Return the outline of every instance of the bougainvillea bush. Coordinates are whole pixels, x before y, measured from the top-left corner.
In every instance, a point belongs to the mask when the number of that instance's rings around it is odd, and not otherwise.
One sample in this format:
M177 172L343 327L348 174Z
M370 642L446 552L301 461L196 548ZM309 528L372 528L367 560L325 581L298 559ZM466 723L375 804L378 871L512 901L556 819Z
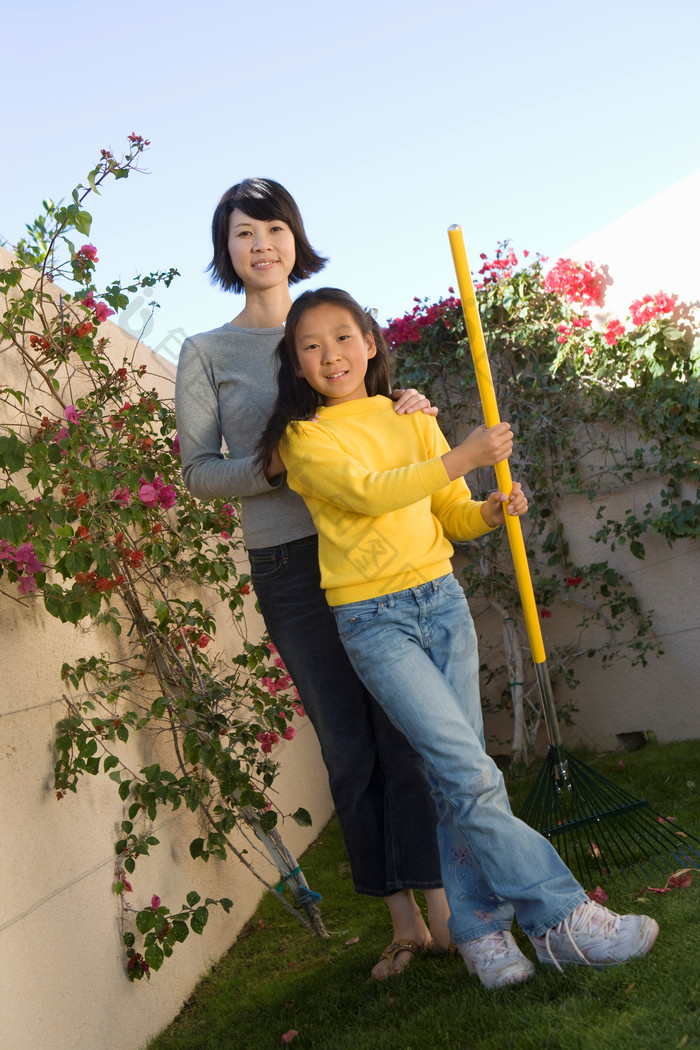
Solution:
M92 222L85 200L135 170L148 141L133 134L123 159L104 149L96 166L65 205L48 201L0 275L5 307L0 326L3 366L3 423L0 427L0 468L4 482L0 497L0 584L6 596L23 604L42 603L47 613L70 625L101 625L93 655L56 668L57 692L65 696L67 709L56 738L55 793L61 801L88 775L108 775L126 810L116 847L115 890L122 900L128 976L135 980L157 969L191 930L201 934L214 902L229 910L231 900L203 901L194 889L180 908L163 903L136 868L138 860L158 843L150 829L160 810L184 807L199 814L206 831L189 845L193 858L236 856L254 872L250 858L230 839L233 828L252 831L253 844L263 844L283 874L297 871L287 885L304 893L303 876L276 831L277 815L269 794L276 775L275 746L294 737L293 719L304 714L288 675L270 645L245 638L244 599L250 580L236 569L238 507L218 500L204 505L191 498L182 484L172 404L157 392L143 363L112 359L103 323L137 291L173 280L176 270L136 277L127 287L116 281L100 291L93 282L98 250L88 240ZM233 620L241 632L239 655L217 653L215 613ZM137 733L151 733L159 760L139 769L128 741ZM302 919L323 928L307 892ZM302 808L293 815L302 825L311 822Z
M645 558L644 534L658 532L672 544L678 537L700 537L698 437L700 433L700 346L694 317L668 293L650 293L630 304L628 317L621 319L603 311L607 274L593 264L561 259L549 268L544 257L523 252L520 260L508 243L502 243L491 260L484 255L474 282L501 418L511 421L517 436L511 468L529 493L531 509L523 525L541 617L548 620L555 602L580 612L569 641L548 654L554 680L572 687L556 691L561 718L569 720L573 711L577 664L583 656L606 663L623 657L642 665L656 648L650 614L642 609L629 582L608 563L608 550L626 544L635 558ZM451 293L435 303L416 298L412 310L390 322L387 331L398 381L424 390L441 409L440 422L452 441L483 421L460 301ZM519 627L519 604L506 537L499 531L464 550L466 592L481 595L503 621L503 644L483 654L485 695L492 707L512 706L515 717L513 756L524 761L533 745L540 717L537 693L525 670L532 665L522 654L524 632ZM595 509L600 558L586 565L573 562L560 508L566 494L586 495ZM640 481L649 481L659 494L638 511L632 499L622 517L606 509L612 492L619 496ZM494 482L484 471L473 488L484 494Z

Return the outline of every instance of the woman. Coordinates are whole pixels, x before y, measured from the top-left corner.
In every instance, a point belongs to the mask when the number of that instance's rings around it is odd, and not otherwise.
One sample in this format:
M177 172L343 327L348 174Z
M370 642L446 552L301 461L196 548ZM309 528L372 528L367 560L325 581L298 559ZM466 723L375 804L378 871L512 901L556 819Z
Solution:
M264 474L257 463L256 447L276 397L275 351L291 304L290 285L320 271L327 261L310 246L296 202L280 184L268 179L248 179L230 188L218 203L212 223L212 280L225 290L245 293L244 308L230 323L185 340L179 362L176 387L176 413L185 485L199 499L239 497L243 533L250 559L252 581L268 632L286 665L319 738L357 892L385 898L392 919L393 940L371 973L379 979L401 971L414 953L432 945L442 951L448 949L448 909L441 881L434 808L422 762L355 676L319 584L317 533L303 502L286 484L283 461L274 453ZM405 391L395 405L398 413L417 411L428 403L414 391ZM423 890L429 912L426 926L411 889Z

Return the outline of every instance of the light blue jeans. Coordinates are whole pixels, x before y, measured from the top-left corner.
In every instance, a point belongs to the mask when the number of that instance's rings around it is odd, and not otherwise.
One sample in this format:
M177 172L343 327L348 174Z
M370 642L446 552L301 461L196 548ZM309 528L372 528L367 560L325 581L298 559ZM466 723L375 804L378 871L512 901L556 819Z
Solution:
M438 811L438 839L443 880L451 912L450 935L456 944L510 927L514 916L526 933L537 937L552 927L588 898L548 840L512 814L501 772L485 752L478 675L479 668L476 635L464 592L452 574L414 588L333 609L342 642L358 675L412 745L423 756Z

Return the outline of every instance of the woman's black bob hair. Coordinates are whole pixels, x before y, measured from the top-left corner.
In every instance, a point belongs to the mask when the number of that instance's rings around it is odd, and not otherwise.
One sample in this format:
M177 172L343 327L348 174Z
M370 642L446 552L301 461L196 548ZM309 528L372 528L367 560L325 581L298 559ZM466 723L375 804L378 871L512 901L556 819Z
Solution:
M364 335L373 337L377 354L369 358L365 383L368 396L391 395L390 358L385 336L373 316L345 291L330 287L326 287L302 293L292 304L286 322L284 335L276 349L278 395L272 412L257 448L259 465L265 470L273 453L283 439L288 424L312 418L319 406L323 404L323 398L299 373L295 342L298 325L305 311L318 306L330 304L347 310Z
M211 272L211 281L227 291L242 292L244 287L231 262L228 249L230 215L236 208L256 220L281 220L289 226L294 236L296 249L296 261L289 278L290 284L303 280L320 271L328 260L316 252L309 243L297 204L285 188L273 180L262 178L249 178L232 186L224 193L214 213L212 224L213 257L207 269Z

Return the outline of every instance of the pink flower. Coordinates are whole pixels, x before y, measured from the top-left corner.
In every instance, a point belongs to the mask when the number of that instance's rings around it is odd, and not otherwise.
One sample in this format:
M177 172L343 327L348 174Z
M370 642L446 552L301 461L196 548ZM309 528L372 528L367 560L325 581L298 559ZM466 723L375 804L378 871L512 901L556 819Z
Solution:
M139 500L147 506L154 508L158 506L158 490L151 484L145 482L139 486L138 495Z
M35 592L37 589L36 579L32 576L24 576L18 580L18 590L21 595Z
M291 726L289 726L284 730L283 737L286 740L292 740L296 735L296 730Z
M80 300L84 306L93 311L97 322L102 322L115 313L115 311L108 307L106 303L102 302L96 302L94 298L94 293L90 291Z
M570 333L570 329L563 323L559 323L558 330L559 334L557 338L557 342L561 344L566 343L569 337Z
M90 244L86 244L81 247L76 254L84 256L87 259L94 263L100 262L96 254L96 248Z
M176 495L174 487L170 485L165 485L159 490L158 497L158 502L163 509L170 509L176 502Z
M552 614L550 610L544 607L540 610L540 614L541 618L545 619L547 618L551 618Z
M98 322L103 322L109 317L115 314L115 311L107 306L104 302L98 302L95 307L95 317Z
M164 509L169 509L176 503L176 496L174 487L170 485L165 485L161 476L157 474L152 483L148 483L142 477L138 493L138 498L148 507L154 508L159 505Z
M262 753L269 754L273 746L279 743L279 738L278 734L272 731L268 732L261 732L257 734L257 740L260 741Z
M174 454L179 455L180 453L180 446L178 434L176 433L173 440L173 450Z
M67 421L75 424L79 423L79 414L74 405L69 405L64 409L64 414Z
M157 910L161 904L161 898L157 895L153 894L150 907L154 910Z
M291 1029L282 1035L281 1039L282 1045L288 1044L299 1034L297 1030Z
M220 533L221 538L228 539L230 538L230 534L227 530L222 530Z
M131 496L129 485L125 487L115 489L113 495L112 499L118 503L125 505L129 503Z

